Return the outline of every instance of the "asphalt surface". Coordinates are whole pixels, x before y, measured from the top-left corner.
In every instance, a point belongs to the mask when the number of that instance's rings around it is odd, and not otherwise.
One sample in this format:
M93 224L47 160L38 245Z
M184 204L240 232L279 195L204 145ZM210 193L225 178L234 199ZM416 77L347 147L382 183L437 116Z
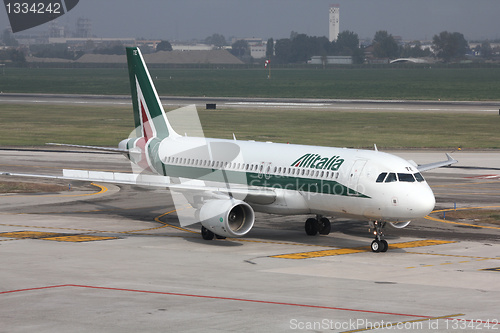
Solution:
M156 332L227 332L350 331L359 330L382 331L373 327L405 332L471 332L475 326L492 331L498 319L498 301L500 294L500 225L479 225L474 221L462 221L458 225L442 219L442 213L430 214L438 220L424 219L412 222L406 229L386 229L390 247L387 253L371 253L367 247L371 241L366 222L334 218L332 233L327 236L307 237L303 229L306 216L280 216L257 214L255 227L244 239L202 241L197 226L180 230L169 191L105 184L91 185L75 181L71 190L60 193L0 195L0 312L1 332L51 331ZM453 153L461 168L445 168L425 174L437 197L436 209L482 207L499 207L500 183L499 156L494 152L462 152ZM122 156L110 154L55 152L0 149L0 168L2 172L18 172L57 175L62 167L127 172L131 167ZM421 163L444 159L444 152L431 151L393 152ZM3 175L0 180L17 180Z
M179 228L174 205L167 190L105 184L71 183L71 190L58 193L6 194L0 196L0 332L253 332L351 332L355 331L450 332L499 331L500 267L500 226L481 223L473 219L456 221L443 218L446 209L495 210L500 209L500 154L496 151L456 151L451 155L460 162L452 167L433 170L424 174L436 195L436 212L425 219L414 221L404 229L387 228L388 253L372 253L368 247L371 241L366 222L333 218L331 235L311 237L305 235L304 222L307 216L281 216L257 214L255 226L245 238L208 241L201 240L198 226ZM326 110L348 110L446 112L499 112L496 103L419 102L177 98L166 105L217 103L217 107L244 107L317 108ZM83 152L65 152L49 147L41 149L0 148L0 173L7 172L58 175L66 168L129 172L130 164L120 155ZM121 96L63 96L0 94L0 103L129 104L130 100ZM422 164L445 159L444 151L393 151L392 153ZM68 182L44 178L20 179L0 174L0 181L27 181L53 183L69 186Z
M308 108L329 111L335 110L340 111L394 112L454 112L477 113L500 113L500 101L481 102L453 101L437 101L359 100L280 98L239 98L217 97L195 97L161 96L159 97L165 107L176 107L194 104L203 109L208 104L216 104L216 108L284 108L288 109L299 108ZM67 95L33 94L0 93L0 103L15 103L92 105L104 106L109 105L131 105L130 96L112 95Z

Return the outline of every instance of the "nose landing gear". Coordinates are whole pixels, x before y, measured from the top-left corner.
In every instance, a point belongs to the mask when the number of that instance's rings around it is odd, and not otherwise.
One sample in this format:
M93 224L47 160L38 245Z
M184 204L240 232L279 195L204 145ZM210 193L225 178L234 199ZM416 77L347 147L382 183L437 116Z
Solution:
M383 229L385 226L385 222L381 222L375 221L370 223L371 230L375 236L375 240L371 243L371 248L373 252L386 252L388 249L388 242L384 239L381 238L385 235L383 233Z

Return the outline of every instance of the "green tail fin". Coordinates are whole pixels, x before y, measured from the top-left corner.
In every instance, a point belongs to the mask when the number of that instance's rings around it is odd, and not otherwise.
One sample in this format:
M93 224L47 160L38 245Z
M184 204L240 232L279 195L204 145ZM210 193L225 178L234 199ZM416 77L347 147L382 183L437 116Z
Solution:
M146 142L153 138L163 139L171 135L177 135L170 125L164 111L148 70L145 63L139 48L135 47L128 47L126 48L133 107L136 132L137 137L144 137Z

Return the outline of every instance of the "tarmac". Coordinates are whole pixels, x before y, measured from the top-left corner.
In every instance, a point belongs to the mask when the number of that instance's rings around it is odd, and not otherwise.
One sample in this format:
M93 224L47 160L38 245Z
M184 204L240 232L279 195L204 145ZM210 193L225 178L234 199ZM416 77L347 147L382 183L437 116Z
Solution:
M357 100L335 99L279 98L253 98L231 97L193 97L171 96L160 96L163 106L167 109L186 106L194 104L200 109L206 108L207 104L212 104L218 109L228 108L233 109L254 109L258 108L273 109L310 109L328 111L352 111L375 112L398 112L457 113L488 114L500 114L500 101L423 101L393 100ZM0 93L0 104L31 104L105 106L131 106L131 97L122 95L97 95L63 94L12 93Z
M71 190L58 193L0 195L0 332L240 332L363 332L448 332L499 331L500 267L500 225L479 224L476 220L453 221L442 217L445 209L500 209L500 154L495 151L456 151L451 155L460 162L453 167L434 170L424 174L436 195L436 212L425 219L413 221L406 229L386 229L389 250L385 253L372 253L369 248L371 240L366 222L332 218L332 233L327 236L306 236L303 228L306 216L280 216L257 214L255 228L244 238L209 241L202 240L198 226L180 228L168 190L152 190L140 187L72 182ZM0 172L12 172L57 175L62 167L127 172L131 167L122 156L108 154L0 149ZM413 150L391 152L422 164L445 159L444 151ZM34 179L38 181L70 185L64 181ZM8 176L0 176L0 180L18 180Z

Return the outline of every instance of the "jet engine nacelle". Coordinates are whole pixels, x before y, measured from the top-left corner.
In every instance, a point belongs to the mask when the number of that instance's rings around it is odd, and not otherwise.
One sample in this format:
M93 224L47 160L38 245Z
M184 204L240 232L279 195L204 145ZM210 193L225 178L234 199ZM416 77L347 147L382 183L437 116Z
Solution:
M407 221L403 222L390 222L390 225L395 228L400 229L404 228L409 225L411 221Z
M229 199L225 200L212 200L204 203L199 212L199 217L202 225L207 229L217 235L227 237L241 237L249 232L253 226L255 218L253 209L246 203L240 200Z

